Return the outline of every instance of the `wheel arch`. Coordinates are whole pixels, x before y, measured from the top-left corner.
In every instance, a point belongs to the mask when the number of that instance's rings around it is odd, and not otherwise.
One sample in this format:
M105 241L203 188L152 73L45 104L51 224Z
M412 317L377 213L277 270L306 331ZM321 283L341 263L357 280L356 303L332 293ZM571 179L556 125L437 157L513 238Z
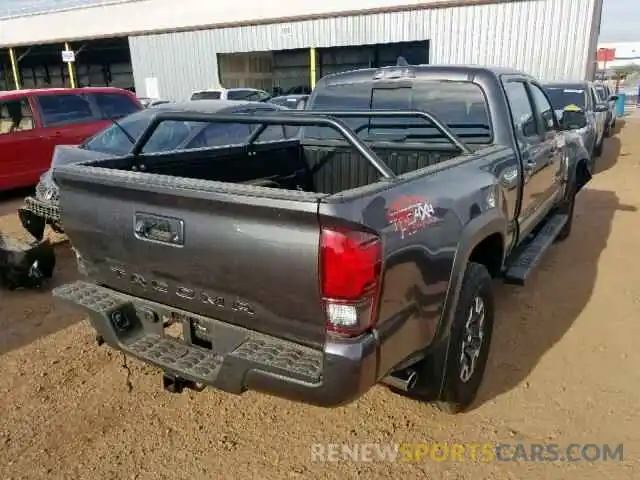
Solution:
M506 254L507 242L506 244L508 222L499 210L493 209L469 222L463 230L454 259L448 287L444 302L434 343L448 335L455 315L455 309L462 285L465 269L469 261L475 261L485 265L493 276L497 276L502 268Z

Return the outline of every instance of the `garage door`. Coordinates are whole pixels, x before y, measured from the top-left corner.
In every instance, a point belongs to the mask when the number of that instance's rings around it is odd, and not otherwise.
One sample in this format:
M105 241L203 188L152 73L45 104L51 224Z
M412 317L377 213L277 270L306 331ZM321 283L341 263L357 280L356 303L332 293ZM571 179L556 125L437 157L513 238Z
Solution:
M399 56L404 57L410 65L428 64L428 40L415 42L404 42L385 44L362 45L358 46L325 48L319 50L319 70L320 76L363 68L375 68L386 66L395 65Z
M274 61L273 76L274 86L279 89L279 93L301 93L309 89L310 81L310 54L308 49L298 49L294 50L287 50L274 52L273 57Z
M252 53L218 54L218 64L221 86L225 88L239 88L244 87L262 89L267 91L271 91L273 84L273 56L271 52L256 52Z

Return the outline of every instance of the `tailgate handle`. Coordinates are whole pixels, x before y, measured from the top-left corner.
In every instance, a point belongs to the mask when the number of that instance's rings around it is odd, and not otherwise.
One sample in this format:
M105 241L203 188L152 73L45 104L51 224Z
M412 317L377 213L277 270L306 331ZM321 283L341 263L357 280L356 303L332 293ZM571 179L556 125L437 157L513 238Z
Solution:
M182 219L151 214L143 213L136 213L134 219L134 234L137 239L147 241L173 246L180 247L184 245L184 222Z

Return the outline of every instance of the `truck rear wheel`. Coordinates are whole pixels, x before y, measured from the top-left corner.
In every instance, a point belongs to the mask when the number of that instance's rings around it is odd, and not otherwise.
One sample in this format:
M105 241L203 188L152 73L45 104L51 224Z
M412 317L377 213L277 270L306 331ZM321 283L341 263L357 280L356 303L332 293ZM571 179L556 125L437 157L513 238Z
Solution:
M443 388L437 404L441 409L451 413L458 413L464 411L474 402L483 377L488 357L494 322L494 304L492 290L492 279L486 267L477 263L469 263L466 269L452 327L450 343L447 355Z

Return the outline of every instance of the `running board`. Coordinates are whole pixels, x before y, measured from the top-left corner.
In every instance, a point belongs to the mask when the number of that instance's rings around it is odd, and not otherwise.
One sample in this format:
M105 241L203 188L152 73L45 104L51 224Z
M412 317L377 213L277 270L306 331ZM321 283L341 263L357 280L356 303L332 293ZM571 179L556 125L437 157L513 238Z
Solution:
M551 246L552 246L558 235L567 222L569 217L565 214L555 214L548 219L545 224L536 234L531 241L524 245L517 255L513 262L509 264L504 277L505 283L523 286L529 277L537 267L543 257Z

